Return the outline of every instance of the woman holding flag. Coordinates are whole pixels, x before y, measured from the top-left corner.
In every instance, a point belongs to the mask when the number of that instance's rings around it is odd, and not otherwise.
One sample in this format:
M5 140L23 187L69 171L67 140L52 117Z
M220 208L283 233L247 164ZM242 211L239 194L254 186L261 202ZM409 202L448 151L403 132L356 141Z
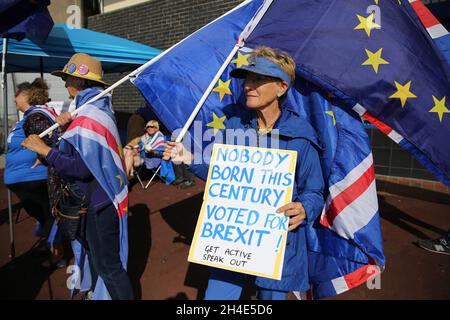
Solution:
M259 146L259 138L270 136L273 131L278 130L278 149L297 151L296 177L292 202L278 208L277 213L284 214L289 217L288 235L283 268L282 279L278 280L256 277L221 269L211 268L211 274L205 296L206 300L227 299L233 300L239 299L244 285L250 282L256 284L258 291L258 298L284 300L288 291L306 292L310 287L308 269L306 234L306 225L313 223L320 214L324 205L323 194L324 182L319 157L320 146L315 132L311 125L294 112L286 102L286 95L295 79L295 63L289 55L267 47L255 49L249 59L249 65L235 69L229 74L233 77L245 79L244 89L246 97L246 108L242 116L229 118L226 124L226 129L251 130L256 133L256 146ZM208 172L208 164L192 164L193 156L181 143L167 142L163 159L189 164L192 171L205 180Z
M93 299L109 299L120 300L133 299L133 291L126 270L128 252L127 219L128 193L125 170L118 132L113 113L110 93L94 102L90 103L74 118L67 112L61 114L57 119L58 124L65 130L59 149L49 147L36 135L32 135L23 142L23 146L44 157L48 165L54 167L65 181L71 181L87 197L89 205L86 217L86 236L92 280ZM71 58L62 71L56 71L51 73L62 78L69 93L75 100L77 108L87 103L90 99L99 94L106 84L101 78L103 74L101 64L98 60L86 54L78 53Z

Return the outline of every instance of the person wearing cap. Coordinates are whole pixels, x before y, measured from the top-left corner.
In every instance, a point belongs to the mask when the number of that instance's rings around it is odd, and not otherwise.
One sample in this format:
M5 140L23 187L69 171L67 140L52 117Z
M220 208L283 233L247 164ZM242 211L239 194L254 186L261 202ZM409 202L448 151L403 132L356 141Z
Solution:
M148 168L156 168L160 163L164 147L164 136L159 129L159 123L155 120L149 120L145 127L145 132L142 136L134 138L124 148L124 155L127 175L131 177L134 175L134 168L141 166L145 162Z
M87 166L87 161L98 161L102 167L102 158L100 154L94 154L96 149L82 148L76 149L72 142L67 141L63 138L59 148L51 148L45 145L37 135L32 135L23 142L23 146L43 156L47 164L55 168L63 180L74 182L78 189L82 191L89 200L89 206L86 218L86 236L92 280L91 292L95 289L98 276L102 278L110 296L114 300L126 300L133 299L133 292L129 278L122 264L120 257L120 243L119 220L115 206ZM75 104L78 108L100 93L107 85L102 79L102 69L100 61L86 54L78 53L73 55L62 71L51 72L52 74L62 78L70 96L75 100ZM106 94L96 101L89 104L86 108L99 108L99 113L114 121L106 121L101 125L108 126L113 124L114 128L108 128L108 132L117 132L112 107L110 94ZM56 120L63 130L67 127L72 120L70 113L66 112L60 114ZM116 177L109 177L109 181L117 181ZM88 139L80 134L77 139ZM110 171L104 170L105 175ZM90 155L88 160L86 154Z
M306 292L309 288L307 251L306 242L306 229L311 226L321 213L324 203L323 195L324 181L320 164L319 155L321 148L316 133L310 124L293 111L285 99L288 91L295 79L295 63L289 55L267 47L262 47L255 50L250 56L248 65L232 70L230 76L245 79L244 88L246 99L246 105L239 116L234 116L227 120L226 129L250 130L257 137L268 137L273 131L273 137L278 136L278 149L297 151L296 174L292 202L277 209L277 213L289 216L288 234L281 280L267 279L212 267L205 295L206 300L234 300L239 299L244 286L250 282L256 285L259 299L285 300L287 292L294 291ZM193 155L181 143L167 142L163 158L178 162L189 164L189 169L206 181L208 172L208 164L193 164ZM258 138L254 146L261 146ZM245 144L250 146L248 139ZM235 140L234 144L240 143Z

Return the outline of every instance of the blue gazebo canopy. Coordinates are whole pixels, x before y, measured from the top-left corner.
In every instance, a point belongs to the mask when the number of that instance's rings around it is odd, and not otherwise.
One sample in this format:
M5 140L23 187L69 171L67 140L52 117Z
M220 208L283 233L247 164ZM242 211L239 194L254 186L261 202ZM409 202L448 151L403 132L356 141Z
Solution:
M161 51L155 48L118 37L82 28L78 29L70 29L64 24L56 24L53 28L44 44L35 43L27 39L20 41L12 39L8 41L6 68L6 73L17 72L50 72L55 70L62 69L69 59L74 53L81 52L94 56L102 62L104 72L123 72L133 70L158 55ZM0 44L4 41L0 38ZM0 52L2 48L0 45Z

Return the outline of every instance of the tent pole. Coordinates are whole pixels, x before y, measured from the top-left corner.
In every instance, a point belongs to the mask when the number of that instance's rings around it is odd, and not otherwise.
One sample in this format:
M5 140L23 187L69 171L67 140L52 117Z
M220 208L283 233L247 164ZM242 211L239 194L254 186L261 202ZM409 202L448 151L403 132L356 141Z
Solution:
M40 59L40 76L42 80L44 80L43 71L43 58L42 56L38 59Z
M4 154L6 155L7 151L8 141L8 108L7 89L6 66L6 56L7 52L8 38L3 38L2 63L1 83L2 91L4 112L3 117L3 122L4 144ZM8 212L9 224L10 246L10 258L13 259L15 258L14 223L12 216L12 208L11 193L9 189L7 190Z
M6 93L7 95L6 78L6 55L8 40L7 38L3 38L2 59L1 81L2 92L3 102L3 128L5 147L5 155L6 153L7 142L8 128L8 117L7 98Z

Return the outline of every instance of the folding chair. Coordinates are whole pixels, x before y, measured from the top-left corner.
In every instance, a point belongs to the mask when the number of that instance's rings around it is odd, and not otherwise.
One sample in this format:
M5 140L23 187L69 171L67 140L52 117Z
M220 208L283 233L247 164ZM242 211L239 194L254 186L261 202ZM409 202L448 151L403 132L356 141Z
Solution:
M134 175L138 180L142 188L145 189L145 187L142 180L140 176L142 173L142 169L146 166L142 165L136 170L134 170Z
M152 157L150 158L146 158L141 166L136 170L134 174L137 178L143 189L147 189L155 177L156 175L161 181L166 182L164 178L159 174L158 174L161 161L161 158L157 157ZM142 178L144 175L145 171L149 171L152 175L152 176L148 183L145 186Z

